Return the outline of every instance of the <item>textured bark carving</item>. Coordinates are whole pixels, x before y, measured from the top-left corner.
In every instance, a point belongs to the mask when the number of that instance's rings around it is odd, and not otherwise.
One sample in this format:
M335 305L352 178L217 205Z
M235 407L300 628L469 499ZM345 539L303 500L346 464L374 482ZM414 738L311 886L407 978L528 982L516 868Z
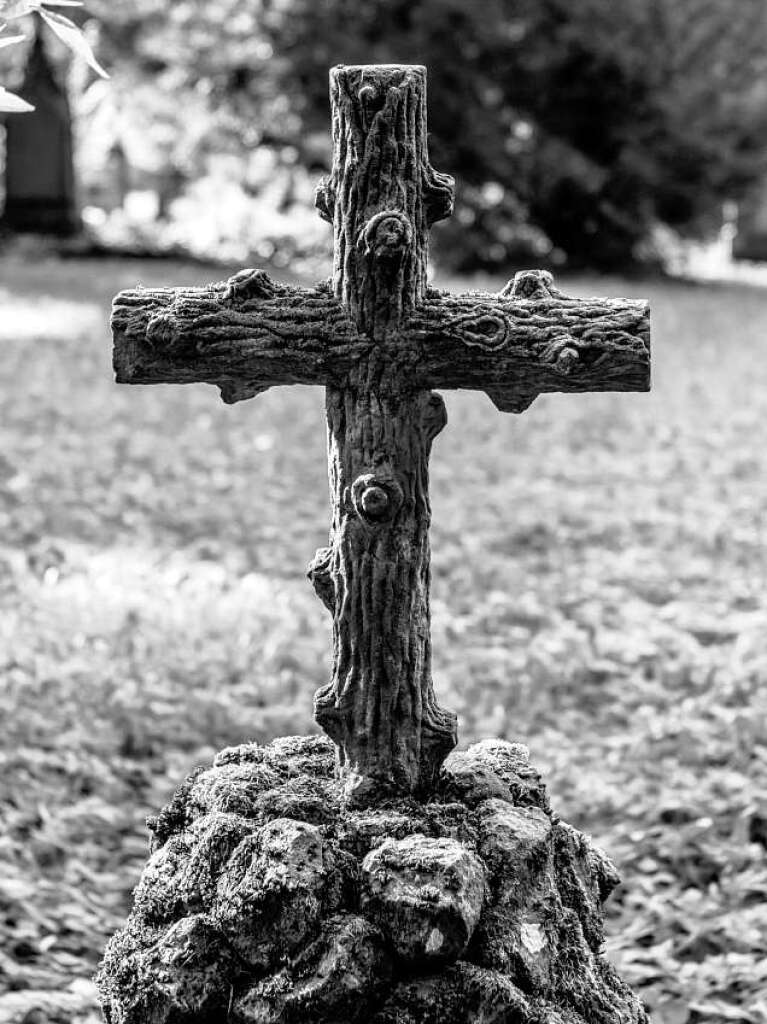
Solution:
M334 650L332 679L315 698L315 716L341 750L341 768L350 797L362 803L388 792L428 792L443 760L458 739L455 716L437 707L432 685L429 618L428 459L432 440L447 421L440 397L412 385L412 354L402 342L401 323L422 301L426 286L428 196L439 202L449 184L436 180L426 152L425 68L389 66L338 68L331 73L334 155L331 182L335 247L333 291L360 330L377 345L358 363L340 388L328 387L327 402L331 491L334 510L331 540L330 576L333 582Z
M343 389L328 388L326 403L329 429L330 475L334 512L330 550L324 549L320 558L330 578L334 620L333 679L315 698L315 718L340 747L342 772L357 802L388 792L428 791L442 761L456 743L456 719L436 705L431 678L429 595L430 582L428 460L431 442L447 421L441 397L428 392L388 391L379 384L392 369L377 351L361 364Z
M398 372L406 389L439 387L484 390L491 394L538 396L542 392L647 391L650 385L650 317L648 304L641 300L567 297L561 291L526 287L517 292L508 286L497 294L478 292L457 296L429 288L400 331L389 330L381 344L392 360L391 385ZM249 397L273 385L294 383L342 386L351 370L375 348L370 338L360 333L326 285L305 289L276 284L261 270L243 271L227 282L196 289L140 289L121 293L115 300L112 319L115 371L121 383L183 383L203 381L234 389L233 401ZM537 282L538 272L523 272L516 279Z
M453 180L430 166L427 151L425 69L416 65L338 67L330 73L334 155L332 174L317 187L316 204L321 216L333 225L335 249L332 281L310 289L279 285L260 270L247 270L210 287L127 291L116 297L112 319L116 378L123 383L206 382L218 385L226 402L240 401L279 384L320 384L326 386L331 494L334 512L329 545L317 553L308 573L316 592L334 617L333 678L316 696L316 718L337 743L348 802L367 803L392 793L428 795L443 760L456 741L455 717L437 706L430 676L428 459L432 440L445 424L444 405L432 387L483 389L502 411L521 412L542 392L648 390L650 361L648 306L635 300L572 299L558 290L547 272L521 271L501 292L449 295L426 287L428 226L453 210Z
M425 291L429 222L448 215L452 207L453 180L432 170L428 160L426 122L426 69L419 66L386 65L335 68L330 75L333 142L333 169L327 192L333 197L334 257L333 289L360 329L377 341L392 332L420 301Z
M359 354L370 347L362 340L326 285L308 289L276 284L261 270L247 270L208 288L140 289L119 293L113 305L114 366L117 382L134 384L207 382L219 386L227 403L249 398L271 386L282 384L326 384L341 380Z
M528 397L525 407L539 394L547 392L644 391L650 388L649 304L641 300L566 297L561 292L518 295L507 288L496 295L478 292L459 296L431 290L407 322L406 333L417 352L417 379L423 386L485 390L494 398L512 404Z

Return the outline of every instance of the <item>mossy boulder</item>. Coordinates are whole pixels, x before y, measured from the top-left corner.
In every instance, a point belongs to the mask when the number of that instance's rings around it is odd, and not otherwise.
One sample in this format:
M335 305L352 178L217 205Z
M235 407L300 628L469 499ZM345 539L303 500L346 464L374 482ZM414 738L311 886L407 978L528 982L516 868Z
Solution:
M603 903L619 880L611 863L586 837L551 814L544 785L521 745L489 740L449 756L429 802L392 798L375 807L350 810L335 779L334 748L324 737L286 737L266 746L248 744L219 753L212 766L195 771L152 822L153 850L135 894L134 908L126 925L108 944L98 978L105 1018L111 1024L465 1024L647 1024L643 1008L603 956Z

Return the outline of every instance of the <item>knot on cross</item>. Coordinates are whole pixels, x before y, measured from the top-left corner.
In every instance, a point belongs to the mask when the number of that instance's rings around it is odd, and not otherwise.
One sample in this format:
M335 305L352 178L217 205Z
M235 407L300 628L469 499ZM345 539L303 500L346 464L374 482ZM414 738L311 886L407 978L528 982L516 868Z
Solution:
M328 546L317 552L307 574L333 619L333 663L330 681L315 696L315 719L337 744L339 769L350 802L364 803L402 792L427 797L445 757L456 743L456 716L437 704L431 677L428 461L432 442L446 422L444 403L432 388L484 390L501 411L522 412L543 392L644 391L650 387L649 308L643 300L566 297L546 271L522 271L499 293L450 294L427 287L428 227L453 211L454 179L431 168L427 152L425 67L401 65L335 67L330 75L333 136L333 172L317 187L316 206L334 228L334 260L332 281L312 289L280 285L261 270L246 270L210 288L123 291L115 300L112 320L117 381L136 384L206 382L218 385L225 401L234 403L281 384L319 384L325 387L333 521Z

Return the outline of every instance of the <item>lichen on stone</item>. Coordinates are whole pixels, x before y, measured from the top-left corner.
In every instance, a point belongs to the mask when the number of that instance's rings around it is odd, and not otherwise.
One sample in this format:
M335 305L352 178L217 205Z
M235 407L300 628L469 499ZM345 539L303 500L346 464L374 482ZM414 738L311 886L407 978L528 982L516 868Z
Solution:
M124 928L109 941L98 979L107 1024L526 1024L646 1024L645 1011L602 954L602 904L618 880L614 867L586 836L552 816L543 784L522 745L490 740L449 756L429 802L393 797L376 807L350 809L334 776L334 748L323 736L283 738L267 745L248 744L221 752L210 767L195 771L154 821L154 847L136 891L133 910Z

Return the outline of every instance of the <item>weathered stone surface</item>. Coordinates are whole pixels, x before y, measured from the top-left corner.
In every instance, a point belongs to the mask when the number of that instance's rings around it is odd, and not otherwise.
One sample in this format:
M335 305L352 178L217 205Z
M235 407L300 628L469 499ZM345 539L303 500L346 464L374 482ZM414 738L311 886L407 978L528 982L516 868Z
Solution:
M225 812L253 816L258 806L258 799L261 794L279 785L282 781L280 774L264 764L251 764L242 765L236 764L227 764L209 769L198 775L190 792L189 799L191 805L205 812Z
M537 770L529 764L529 749L523 745L495 739L488 739L472 745L467 750L453 752L445 761L440 778L445 796L473 805L483 800L494 797L511 801L517 804L541 807L544 811L549 809L544 785Z
M382 935L377 928L364 918L356 915L345 915L327 920L322 935L307 947L299 957L277 974L257 983L239 996L233 1005L231 1015L232 1024L275 1024L335 1022L340 1020L352 1022L362 1019L374 999L386 988L391 976L391 958Z
M484 895L485 875L483 866L473 852L456 840L428 838L422 835L414 835L401 840L388 840L366 857L362 864L363 885L361 907L383 930L398 956L407 963L416 964L453 962L465 950L480 916Z
M601 948L604 940L602 905L620 881L616 868L603 852L594 846L589 837L561 821L556 824L554 831L554 856L558 874L563 881L564 902L578 914L586 941L595 952Z
M504 800L510 800L510 792L508 787L499 776L488 767L478 765L470 758L466 757L466 752L461 751L449 756L442 770L441 780L443 791L446 797L463 803L472 807L485 800L494 798Z
M134 893L134 904L148 921L159 923L176 918L184 909L184 900L181 890L181 879L191 858L192 849L190 836L183 834L173 836L158 850L153 853L143 871L138 885Z
M333 783L311 776L294 776L285 784L260 794L257 801L258 813L267 820L277 816L294 818L320 825L329 824L337 819L339 809L332 793Z
M337 805L328 790L336 761L335 747L326 736L292 736L279 738L267 747L252 743L227 748L216 755L213 769L197 775L190 796L192 801L205 808L234 811L269 820L278 817L290 817L318 824L328 824L337 813ZM245 786L232 787L230 781L236 778L244 779Z
M102 977L108 974L107 986L119 990L120 998L109 1002L104 1008L107 1024L174 1024L181 1021L211 1022L227 1007L231 990L230 980L235 968L232 953L209 918L198 915L180 919L153 941L142 947L140 940L154 937L151 933L138 935L130 931L119 933L111 941L106 950Z
M371 809L345 815L340 827L340 836L344 846L354 852L361 859L370 851L380 846L388 839L398 840L424 831L424 823L421 815L403 813L389 808L376 810Z
M214 767L230 764L253 763L264 763L264 746L256 742L250 742L224 748L215 755L213 763Z
M191 914L211 910L215 898L217 877L233 851L245 836L252 833L256 827L254 822L234 814L214 813L203 816L192 823L187 831L171 837L166 844L154 853L147 864L135 893L135 904L148 919L160 922L171 918L179 913Z
M236 951L247 964L256 969L268 969L283 957L291 954L318 930L321 911L321 895L326 876L323 860L322 836L316 826L280 817L245 839L235 850L219 883L213 917Z
M492 897L488 902L478 930L475 948L479 963L511 974L527 989L546 990L550 984L552 937L557 925L551 918L551 906L556 903L557 895L551 862L551 844L552 824L546 813L537 807L517 807L499 800L488 800L479 807L479 852L488 869Z
M602 903L618 880L614 868L583 834L550 816L544 787L518 744L474 744L459 763L468 803L457 801L447 779L429 803L398 797L374 809L353 809L344 803L327 739L291 737L266 746L248 745L220 753L215 767L195 771L155 820L155 849L138 886L129 923L110 941L98 980L108 1024L483 1024L647 1024L642 1008L601 954ZM327 806L318 825L314 800L295 796L324 793ZM207 809L211 805L249 809L246 814ZM299 817L280 813L290 801Z
M483 858L494 870L514 871L517 875L531 870L545 861L548 853L552 828L551 817L538 807L517 806L500 800L491 799L482 803L478 809L480 848Z
M471 1024L521 1024L537 1019L532 1015L533 1009L524 994L501 973L480 968L465 962L459 962L435 974L411 977L399 982L371 1024Z
M314 774L326 777L334 771L337 758L336 747L328 737L324 735L282 737L274 740L265 749L267 763L281 771L293 776L297 776Z

